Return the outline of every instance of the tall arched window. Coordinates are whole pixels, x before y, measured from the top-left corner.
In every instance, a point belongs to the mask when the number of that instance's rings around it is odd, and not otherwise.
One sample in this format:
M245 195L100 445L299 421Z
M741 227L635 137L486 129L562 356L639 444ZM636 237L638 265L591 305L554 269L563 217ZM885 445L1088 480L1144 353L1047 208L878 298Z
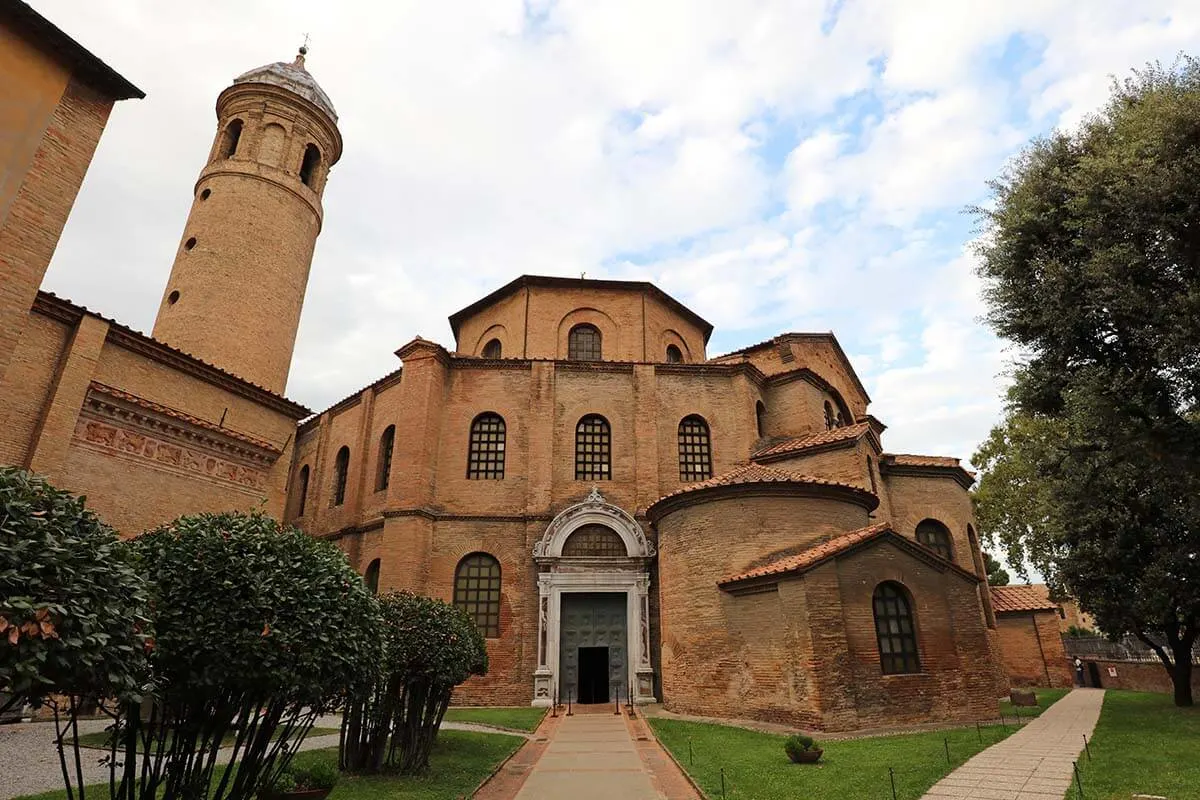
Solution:
M952 560L952 552L951 539L948 529L941 522L931 519L927 519L920 522L916 528L916 536L918 541L936 552L947 560Z
M765 436L765 417L766 411L764 403L760 400L756 402L755 414L756 412L756 425L758 438L761 438Z
M602 357L601 336L600 331L594 326L590 324L580 324L575 326L570 330L568 338L568 358L572 360L593 361L600 361Z
M878 495L877 481L875 475L875 465L872 457L868 455L866 461L868 474L872 493Z
M666 351L666 359L667 363L682 363L683 359L681 349L673 344L667 346Z
M310 470L309 465L303 465L300 471L298 479L299 485L299 499L297 516L303 516L305 512L309 482Z
M455 573L454 588L454 605L465 610L473 619L481 635L487 638L498 638L500 634L499 620L501 588L501 571L499 562L491 555L484 553L473 553L463 558L459 563Z
M334 489L333 506L341 506L345 500L345 496L349 463L350 452L348 446L342 446L337 453L335 461Z
M299 174L301 180L305 185L315 189L315 183L316 175L320 162L320 151L315 145L310 143L306 146Z
M826 428L828 430L832 430L838 426L838 421L833 407L830 401L826 400L824 403L824 416Z
M499 339L493 338L486 343L482 352L482 357L486 359L500 359L502 356L502 344Z
M897 583L885 582L876 587L873 597L873 610L882 674L900 674L921 672L914 621L910 602L905 589Z
M691 415L680 421L678 429L679 471L681 482L704 480L712 477L712 459L709 427L703 418L697 415Z
M587 415L580 420L576 429L575 464L575 480L611 480L611 434L609 424L605 418L599 415Z
M395 425L389 425L384 431L380 439L376 486L376 491L382 491L388 488L389 484L394 445L395 431Z
M499 480L504 478L506 431L504 419L496 413L486 412L476 416L470 427L467 478L474 480Z
M220 154L221 158L229 158L236 154L240 139L243 127L243 122L239 119L233 119L225 129L222 138L220 149Z
M380 569L380 559L376 558L370 562L364 574L364 584L373 595L378 594Z

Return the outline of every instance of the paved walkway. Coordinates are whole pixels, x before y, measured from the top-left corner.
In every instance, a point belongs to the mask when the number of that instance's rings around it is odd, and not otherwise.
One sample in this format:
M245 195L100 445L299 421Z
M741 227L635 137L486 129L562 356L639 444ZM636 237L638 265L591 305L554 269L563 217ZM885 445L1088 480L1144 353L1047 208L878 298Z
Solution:
M1084 748L1084 735L1091 736L1099 716L1104 694L1103 689L1075 689L1013 735L980 753L937 783L924 797L933 800L1062 800L1073 779L1073 763Z
M606 709L603 713L587 711L568 717L548 718L532 740L474 797L478 800L695 800L699 796L658 744L641 719L627 719L624 714L617 716Z

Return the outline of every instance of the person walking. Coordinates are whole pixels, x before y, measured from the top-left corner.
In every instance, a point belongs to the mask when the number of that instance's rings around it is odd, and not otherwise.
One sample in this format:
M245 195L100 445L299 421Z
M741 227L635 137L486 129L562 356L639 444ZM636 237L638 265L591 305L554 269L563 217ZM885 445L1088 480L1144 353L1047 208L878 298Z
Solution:
M1074 659L1074 664L1076 680L1076 685L1082 687L1085 685L1084 680L1084 672L1082 660L1077 655Z

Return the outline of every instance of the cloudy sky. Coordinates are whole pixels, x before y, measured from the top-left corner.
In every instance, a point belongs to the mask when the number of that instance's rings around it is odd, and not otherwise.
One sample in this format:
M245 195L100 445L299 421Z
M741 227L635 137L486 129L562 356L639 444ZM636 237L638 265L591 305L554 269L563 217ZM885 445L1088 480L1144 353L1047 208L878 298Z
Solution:
M1200 50L1200 4L1192 0L834 0L476 0L365 2L314 0L108 0L32 0L36 8L147 92L146 100L124 102L115 109L45 282L46 288L148 332L191 204L191 187L212 143L215 96L240 72L263 63L291 59L305 32L312 35L308 66L338 107L346 151L328 181L325 230L318 245L287 394L319 410L398 366L392 351L417 334L453 345L446 316L522 273L652 280L715 324L711 356L787 331L835 331L874 399L873 412L891 426L884 445L895 451L968 456L998 416L1006 351L983 326L969 245L976 226L964 207L987 199L986 182L1033 136L1077 121L1103 103L1111 80L1148 61Z

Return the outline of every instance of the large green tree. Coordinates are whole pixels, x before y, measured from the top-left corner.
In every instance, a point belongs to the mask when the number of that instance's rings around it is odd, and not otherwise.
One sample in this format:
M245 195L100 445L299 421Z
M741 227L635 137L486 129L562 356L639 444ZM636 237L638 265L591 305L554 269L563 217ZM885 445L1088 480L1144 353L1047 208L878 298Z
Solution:
M984 471L978 499L986 532L999 538L1014 556L1027 556L1056 591L1074 594L1107 633L1136 635L1156 651L1173 678L1176 704L1191 705L1191 651L1200 630L1200 367L1200 62L1185 57L1169 68L1152 66L1115 85L1109 104L1074 131L1058 132L1032 143L993 184L993 203L978 212L984 225L980 256L990 325L1020 351L1008 415L974 461Z

